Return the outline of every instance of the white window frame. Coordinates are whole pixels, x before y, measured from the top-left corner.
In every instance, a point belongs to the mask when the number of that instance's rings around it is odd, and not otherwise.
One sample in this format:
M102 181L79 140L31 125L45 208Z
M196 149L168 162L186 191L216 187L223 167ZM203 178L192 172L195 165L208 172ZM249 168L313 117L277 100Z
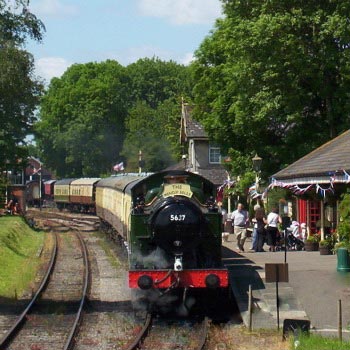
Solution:
M209 146L209 164L221 164L221 158L220 147L213 146ZM216 157L215 158L215 159L212 158ZM218 151L218 156L217 154ZM214 155L213 153L214 151Z

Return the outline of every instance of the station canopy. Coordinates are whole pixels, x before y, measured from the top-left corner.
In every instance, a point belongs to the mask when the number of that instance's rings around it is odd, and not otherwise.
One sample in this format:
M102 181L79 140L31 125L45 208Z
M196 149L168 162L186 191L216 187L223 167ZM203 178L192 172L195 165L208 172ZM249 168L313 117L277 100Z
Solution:
M290 189L295 194L302 194L309 190L314 189L324 197L327 192L334 192L334 186L337 184L350 184L350 158L349 154L350 146L350 130L347 131L319 147L303 157L272 176L268 189L278 187Z

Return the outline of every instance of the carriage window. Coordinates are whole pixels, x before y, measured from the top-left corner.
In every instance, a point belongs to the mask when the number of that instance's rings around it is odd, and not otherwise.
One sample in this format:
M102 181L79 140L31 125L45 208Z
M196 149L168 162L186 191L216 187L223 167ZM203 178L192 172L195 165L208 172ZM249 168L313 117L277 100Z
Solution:
M214 147L210 146L209 149L209 163L215 164L219 164L221 163L221 159L220 148L218 147Z

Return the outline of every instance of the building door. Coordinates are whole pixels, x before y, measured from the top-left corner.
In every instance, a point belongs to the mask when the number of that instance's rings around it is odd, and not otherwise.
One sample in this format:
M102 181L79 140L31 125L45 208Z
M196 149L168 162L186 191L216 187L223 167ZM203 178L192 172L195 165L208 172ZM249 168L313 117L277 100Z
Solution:
M297 219L300 224L303 223L307 223L307 201L303 199L298 199L297 201L298 209L297 214L298 212L298 217Z
M316 222L320 220L320 201L309 201L309 218L310 232L313 234L317 233L317 232L319 228Z

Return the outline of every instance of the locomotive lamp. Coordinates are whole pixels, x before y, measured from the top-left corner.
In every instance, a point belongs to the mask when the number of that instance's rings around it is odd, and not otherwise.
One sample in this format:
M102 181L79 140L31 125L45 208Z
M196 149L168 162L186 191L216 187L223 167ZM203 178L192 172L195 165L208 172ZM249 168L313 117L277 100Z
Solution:
M262 162L262 158L257 155L257 152L256 155L252 158L253 166L253 170L255 171L256 175L256 179L255 183L256 185L256 189L258 192L260 178L259 176Z
M185 154L183 154L182 157L184 168L184 170L187 170L187 155Z
M182 261L182 257L181 256L177 256L175 257L174 270L177 271L182 271L183 269Z

